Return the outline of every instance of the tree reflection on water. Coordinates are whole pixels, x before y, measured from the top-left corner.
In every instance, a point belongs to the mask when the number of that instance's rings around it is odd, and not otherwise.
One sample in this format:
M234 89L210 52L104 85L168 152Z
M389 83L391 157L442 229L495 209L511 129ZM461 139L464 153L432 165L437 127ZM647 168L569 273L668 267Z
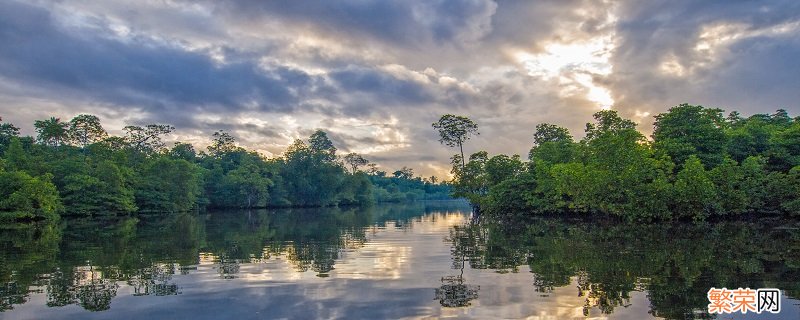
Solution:
M506 290L502 278L529 269L531 290L527 294L553 296L564 293L583 302L584 315L610 314L635 303L632 298L646 295L650 314L666 318L706 318L707 292L710 287L780 288L788 298L800 298L800 222L781 220L732 221L700 224L674 223L636 225L607 220L541 218L507 223L435 221L437 215L410 232L424 213L445 211L421 205L361 208L347 208L235 211L212 213L187 213L104 220L65 220L58 224L32 224L0 227L0 310L9 310L38 296L47 307L79 306L90 311L115 310L112 302L121 296L160 297L192 294L181 285L209 276L218 284L234 288L253 277L247 272L276 270L278 280L302 278L299 282L285 281L281 290L290 290L309 281L315 285L345 285L326 292L341 300L369 293L349 291L367 286L380 294L394 294L395 285L406 285L435 294L435 300L408 298L413 303L438 305L460 313L455 308L480 305L490 308L493 290ZM384 247L398 244L409 252L408 260L391 265L392 278L374 269L376 260L398 251L375 252L375 248L365 248L369 239ZM279 259L285 262L260 269L252 265ZM439 253L440 245L450 246L449 258ZM304 272L333 280L297 276ZM486 285L485 279L498 280L498 285ZM509 298L529 303L524 297L514 296ZM362 251L348 259L342 259L354 251ZM396 232L376 232L384 227ZM443 243L440 232L447 232Z
M0 311L13 309L14 305L25 304L33 293L45 293L47 307L78 305L89 311L108 310L121 285L130 286L133 296L168 296L182 294L181 287L172 280L175 273L188 274L197 270L199 265L210 263L221 279L237 279L243 263L263 262L277 255L288 260L297 272L313 271L321 278L329 275L343 250L356 250L365 245L369 226L382 225L386 220L401 221L430 211L425 205L389 206L362 208L334 208L233 211L209 214L186 213L90 220L65 220L58 224L21 224L0 227Z
M707 318L707 292L710 287L745 288L780 288L787 296L797 299L800 295L800 222L783 220L733 221L701 224L671 223L641 225L621 223L619 221L547 218L502 223L467 224L453 227L447 240L452 243L452 256L454 261L466 260L472 269L490 269L499 272L517 272L521 266L527 266L533 274L532 283L536 291L546 296L556 288L568 286L577 281L578 296L585 298L584 314L588 315L593 308L605 314L611 314L617 307L630 305L631 293L637 291L646 292L650 303L650 314L666 318Z
M476 224L471 221L466 227L456 226L450 230L450 236L445 240L451 242L453 247L451 251L453 262L452 268L460 271L459 275L455 276L445 276L441 278L442 285L435 290L435 299L439 301L441 306L446 307L462 307L469 306L471 301L478 298L479 286L466 284L464 277L465 259L468 253L472 252L471 249L476 247L477 242L475 237L471 237L470 231L479 231L480 229L476 228ZM454 240L458 237L461 241Z

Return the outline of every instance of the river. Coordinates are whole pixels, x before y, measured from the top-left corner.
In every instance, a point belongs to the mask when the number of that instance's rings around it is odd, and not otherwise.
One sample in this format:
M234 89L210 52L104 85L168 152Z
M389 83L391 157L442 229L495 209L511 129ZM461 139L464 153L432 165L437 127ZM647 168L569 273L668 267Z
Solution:
M0 275L4 284L0 289L0 319L292 319L515 318L540 319L597 318L633 319L707 317L709 288L774 288L780 291L781 313L730 313L719 318L800 319L800 222L783 220L735 221L698 224L672 222L640 226L610 220L542 218L507 224L475 223L469 217L469 205L458 201L431 201L357 208L334 208L218 211L109 219L64 220L57 224L4 226L0 231Z

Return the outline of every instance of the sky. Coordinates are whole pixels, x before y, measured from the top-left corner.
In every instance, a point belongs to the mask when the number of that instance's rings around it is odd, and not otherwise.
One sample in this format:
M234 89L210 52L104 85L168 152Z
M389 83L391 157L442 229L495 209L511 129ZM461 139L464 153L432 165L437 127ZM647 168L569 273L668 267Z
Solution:
M466 142L465 153L487 150L491 155L501 153L527 155L537 123L553 123L567 128L579 139L594 112L609 108L638 123L641 131L649 135L654 116L682 102L750 114L786 109L792 117L800 115L800 0L747 1L731 0L574 1L405 0L279 1L235 0L39 1L0 0L0 118L21 128L24 135L35 135L33 121L54 116L66 121L81 113L97 114L108 132L121 135L124 125L171 124L177 128L167 140L189 142L202 149L216 130L228 130L242 146L270 157L279 156L294 139L306 139L316 128L326 130L341 154L357 151L389 173L407 165L419 175L446 177L453 149L440 144L432 123L445 113L467 116L478 123L480 135Z

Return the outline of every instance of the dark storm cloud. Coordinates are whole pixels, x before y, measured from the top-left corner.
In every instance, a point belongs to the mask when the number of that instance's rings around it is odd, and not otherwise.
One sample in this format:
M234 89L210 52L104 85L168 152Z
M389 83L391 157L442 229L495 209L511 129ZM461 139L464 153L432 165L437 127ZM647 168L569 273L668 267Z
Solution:
M451 0L418 2L399 0L375 1L348 0L344 1L273 1L242 0L215 2L217 7L232 11L233 15L261 19L264 15L282 18L289 24L309 26L320 32L351 36L360 35L395 45L420 46L429 43L443 44L474 40L482 36L485 30L489 27L487 18L493 13L496 5L493 1L479 0Z
M416 105L434 100L435 98L426 86L412 80L400 79L379 70L367 68L351 68L330 72L331 79L338 84L340 88L343 92L348 94L369 93L375 96L376 100L386 104L404 104L408 106Z
M57 26L49 12L43 9L13 2L0 3L0 42L5 43L0 48L0 76L34 86L45 87L55 93L62 91L92 96L112 103L141 106L155 113L172 105L184 107L180 112L209 108L214 109L242 109L253 103L257 109L289 112L298 102L298 96L311 93L321 84L321 80L313 78L301 71L279 66L263 71L252 61L240 61L217 65L207 54L183 50L144 39L121 41L90 34L79 35L68 32Z

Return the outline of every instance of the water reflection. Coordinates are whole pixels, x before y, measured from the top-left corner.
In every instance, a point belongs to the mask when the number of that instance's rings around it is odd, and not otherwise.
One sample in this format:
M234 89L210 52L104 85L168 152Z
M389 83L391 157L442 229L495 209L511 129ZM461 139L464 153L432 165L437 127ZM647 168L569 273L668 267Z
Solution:
M446 307L462 307L469 306L471 301L478 298L479 286L467 284L464 274L464 270L466 263L467 254L474 253L473 249L478 246L475 240L479 239L470 232L481 230L473 220L468 225L462 226L455 226L451 229L449 237L444 240L452 243L453 247L451 251L453 259L453 263L452 268L459 270L459 274L455 276L445 276L441 278L442 285L435 290L435 295L441 306Z
M786 296L796 299L800 296L800 223L772 220L724 222L701 225L677 223L658 224L642 226L609 221L570 220L550 218L500 224L467 224L452 228L449 239L452 243L453 258L456 262L464 257L473 269L490 269L502 273L518 271L521 266L526 266L533 273L532 282L536 292L547 295L556 288L572 285L573 281L577 281L578 296L585 299L583 313L588 316L592 310L598 310L603 314L612 314L617 308L630 306L632 292L646 292L649 299L651 315L666 318L708 318L706 293L711 286L734 288L740 287L761 288L772 287L782 289Z
M705 318L706 292L710 287L775 287L783 290L784 297L797 298L800 294L800 223L771 220L712 223L701 225L674 223L638 226L609 221L546 219L500 224L470 221L464 203L421 203L368 208L340 208L234 211L145 216L107 220L69 220L56 225L39 224L6 226L0 230L0 306L3 318L122 318L148 311L148 317L198 317L197 313L247 318L267 314L276 318L385 318L430 317L518 318L542 316L566 317L675 318ZM798 314L797 300L786 300L785 307ZM229 308L233 300L238 308Z
M182 294L182 287L172 279L176 274L187 275L198 271L198 266L209 265L223 281L239 279L244 264L263 263L277 259L289 262L296 273L312 272L318 277L328 277L341 255L364 247L369 233L389 225L398 229L406 228L409 220L429 212L437 212L450 207L459 208L462 203L436 205L428 204L379 206L368 208L335 208L235 211L204 213L188 213L101 220L71 220L56 224L35 224L6 226L0 230L0 311L9 310L28 301L31 295L44 294L47 307L79 306L90 311L107 311L123 285L130 296L169 296Z

